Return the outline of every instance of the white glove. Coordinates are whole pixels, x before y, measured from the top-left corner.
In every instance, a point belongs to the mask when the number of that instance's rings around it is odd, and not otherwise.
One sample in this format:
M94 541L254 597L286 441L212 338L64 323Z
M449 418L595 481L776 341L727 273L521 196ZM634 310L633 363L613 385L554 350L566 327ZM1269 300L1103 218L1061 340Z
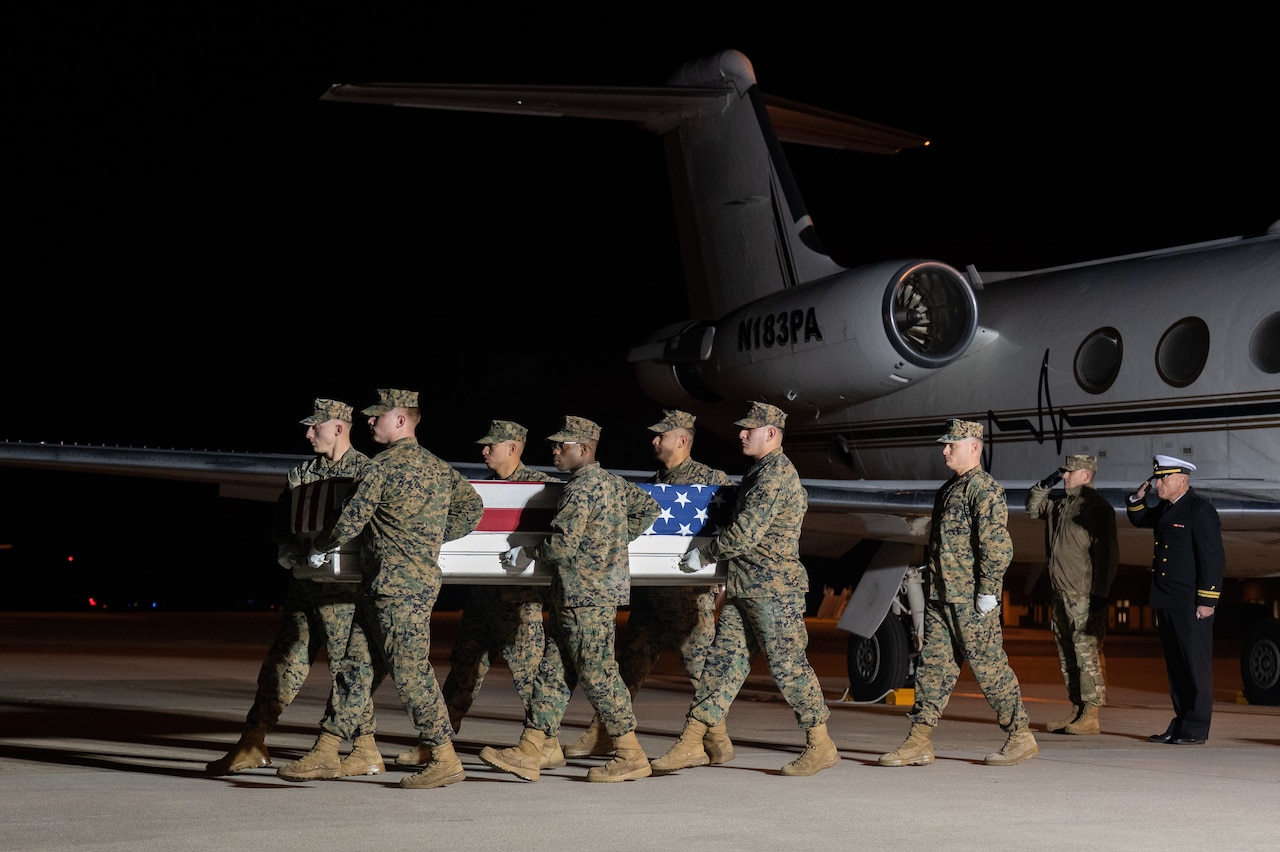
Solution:
M684 554L679 561L679 566L680 570L686 573L694 573L704 567L703 560L698 550L694 549Z
M976 604L977 609L980 614L985 614L991 611L996 607L997 599L995 595L977 595Z
M308 557L308 563L312 569L318 569L329 561L329 552L316 551L313 547Z
M277 561L280 566L287 570L291 570L298 565L298 560L296 550L292 544L284 544L279 547Z
M504 553L500 555L500 562L505 566L511 567L521 571L534 561L525 551L524 546L514 546Z

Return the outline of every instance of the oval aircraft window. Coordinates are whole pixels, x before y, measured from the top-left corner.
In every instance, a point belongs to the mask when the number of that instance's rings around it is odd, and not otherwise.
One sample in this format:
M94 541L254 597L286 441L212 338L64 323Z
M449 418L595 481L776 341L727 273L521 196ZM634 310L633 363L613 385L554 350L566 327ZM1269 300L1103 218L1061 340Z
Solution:
M1184 387L1195 381L1204 367L1207 360L1209 349L1209 329L1204 321L1196 317L1189 317L1178 321L1165 332L1157 346L1156 355L1156 366L1162 380L1175 387Z
M1251 362L1265 373L1272 374L1280 373L1280 311L1265 318L1255 330L1250 341L1249 354Z
M1123 348L1120 334L1116 329L1108 327L1094 331L1086 337L1075 354L1074 367L1077 382L1086 391L1092 393L1101 393L1107 390L1116 379L1122 362Z

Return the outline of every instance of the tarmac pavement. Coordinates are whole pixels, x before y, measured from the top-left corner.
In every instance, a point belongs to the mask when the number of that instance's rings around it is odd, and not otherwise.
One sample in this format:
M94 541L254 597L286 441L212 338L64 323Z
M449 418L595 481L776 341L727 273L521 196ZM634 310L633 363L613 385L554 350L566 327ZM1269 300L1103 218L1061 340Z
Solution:
M1079 737L1043 733L1067 708L1051 637L1046 631L1009 629L1005 639L1040 746L1040 756L1014 767L988 767L981 760L1005 740L967 669L934 737L937 763L925 767L880 768L875 760L907 736L906 706L844 702L846 635L829 622L811 621L811 656L833 710L829 728L842 756L841 765L807 778L784 778L778 770L802 750L804 738L768 674L759 664L726 720L738 755L732 763L617 784L586 783L586 771L600 759L578 759L530 784L482 764L479 749L517 741L523 717L506 666L495 666L455 742L467 773L466 781L436 790L401 790L393 756L416 739L389 683L377 693L378 741L389 770L377 776L297 784L276 777L275 768L305 752L314 740L327 693L323 660L268 740L275 767L210 778L202 769L234 743L253 696L256 672L279 619L275 613L0 613L0 850L75 850L406 849L563 850L904 848L1073 850L1266 849L1280 848L1280 708L1239 704L1238 648L1219 640L1214 723L1210 740L1202 746L1155 745L1145 737L1164 728L1171 715L1158 639L1150 635L1111 636L1106 644L1110 695L1099 736ZM635 700L640 741L652 759L664 752L679 734L692 692L670 652ZM443 681L457 613L436 613L432 659ZM592 710L579 692L566 717L561 742L573 741L590 720Z

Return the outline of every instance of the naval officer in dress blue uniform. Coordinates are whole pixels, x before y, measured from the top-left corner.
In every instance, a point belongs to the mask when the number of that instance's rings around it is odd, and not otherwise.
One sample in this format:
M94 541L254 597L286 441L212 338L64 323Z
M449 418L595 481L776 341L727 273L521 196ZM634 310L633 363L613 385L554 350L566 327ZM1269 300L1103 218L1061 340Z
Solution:
M1177 744L1202 744L1208 739L1213 703L1213 666L1212 635L1215 609L1219 601L1224 575L1224 553L1219 516L1211 503L1197 495L1188 483L1195 464L1171 456L1156 455L1153 460L1153 475L1127 499L1127 517L1135 527L1154 529L1154 549L1149 604L1156 612L1158 627L1165 657L1174 716L1165 731L1148 737L1151 742ZM1153 485L1158 502L1146 499Z

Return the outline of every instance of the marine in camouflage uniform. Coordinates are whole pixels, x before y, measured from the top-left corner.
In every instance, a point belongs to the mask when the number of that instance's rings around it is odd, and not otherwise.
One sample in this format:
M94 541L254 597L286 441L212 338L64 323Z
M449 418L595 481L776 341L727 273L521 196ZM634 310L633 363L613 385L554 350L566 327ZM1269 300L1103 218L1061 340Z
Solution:
M1118 568L1118 548L1114 507L1093 488L1098 459L1094 456L1079 454L1065 456L1064 465L1030 488L1024 507L1029 518L1045 520L1047 565L1052 592L1052 624L1062 673L1072 707L1067 717L1046 726L1049 732L1083 735L1100 733L1099 708L1106 704L1105 667L1102 651L1105 638L1107 599ZM1052 494L1054 485L1065 478L1063 495Z
M694 685L699 679L716 630L715 600L718 589L707 586L643 586L631 589L631 600L625 633L618 658L621 675L630 695L634 698L664 651L673 647L679 654L684 668ZM650 481L674 485L702 484L711 485L734 485L726 473L690 458L696 420L695 415L679 410L665 410L663 419L647 428L656 434L652 441L655 457L663 466ZM567 758L612 754L612 741L596 716L579 739L563 749ZM711 763L723 763L734 759L733 747L721 723L705 740Z
M320 752L314 763L327 760L332 738L348 737L359 722L360 707L369 702L380 679L369 660L380 656L392 678L399 698L418 733L420 743L432 748L432 759L420 773L400 780L403 787L428 788L455 783L466 776L452 746L448 716L430 659L430 616L443 582L437 559L443 542L463 537L477 528L483 512L482 500L468 480L419 444L414 433L421 416L416 392L383 388L379 402L365 409L374 440L386 447L368 462L364 475L336 522L313 541L312 559L352 541L362 534L362 596L317 745L300 763ZM287 780L301 780L282 771Z
M921 765L935 761L930 738L956 685L962 664L966 661L1008 738L1000 751L985 756L987 765L1015 765L1039 753L1020 694L1020 685L1004 651L999 605L1005 573L1012 559L1013 547L1007 526L1008 511L1004 488L981 467L983 424L953 419L938 442L945 444L944 457L953 475L938 491L933 509L924 578L926 600L923 649L916 677L914 706L908 715L912 722L911 734L899 749L881 757L879 763L886 766Z
M353 584L316 582L308 579L291 578L283 605L279 628L258 672L256 693L239 741L225 756L206 765L206 772L221 775L272 765L264 736L275 728L285 708L296 698L321 650L325 649L331 678L335 677L345 649L359 593ZM357 480L369 457L350 445L352 407L336 400L316 398L312 414L300 421L318 454L289 471L270 535L279 548L279 563L289 571L298 556L296 542L289 528L290 493L300 486L328 479ZM364 706L355 730L356 736L374 734L372 705Z
M546 587L521 585L477 585L470 586L461 617L459 631L452 648L449 671L442 688L452 727L457 731L478 694L492 661L500 655L507 663L523 707L528 708L533 692L533 684L544 649L543 609ZM527 466L520 460L527 433L526 427L511 421L493 420L485 437L475 443L482 445L486 462L494 471L487 479L491 481L536 482L561 482L559 478Z
M649 776L650 765L635 735L637 724L629 694L620 676L615 654L617 610L630 599L629 544L654 523L661 511L656 501L643 489L605 470L594 458L601 427L584 418L569 415L560 431L550 436L556 468L572 474L561 493L549 536L525 553L523 548L515 548L505 556L508 563L519 566L525 558L547 563L552 569L545 648L519 745L508 749L484 748L479 755L489 765L531 782L539 777L544 742L556 738L573 690L579 685L615 743L615 759L588 772L588 781L615 782Z
M750 672L753 660L762 652L779 689L806 735L806 746L800 757L783 767L782 775L808 776L838 764L839 754L826 729L830 713L819 681L806 655L808 636L805 620L808 574L799 557L799 541L808 498L793 464L781 448L786 414L774 406L758 402L738 421L744 454L756 460L741 481L731 525L702 549L692 551L683 558L686 571L722 561L728 562L725 600L714 640L705 661L680 739L666 754L652 762L655 771L669 772L710 763L704 742L708 729L722 722Z

